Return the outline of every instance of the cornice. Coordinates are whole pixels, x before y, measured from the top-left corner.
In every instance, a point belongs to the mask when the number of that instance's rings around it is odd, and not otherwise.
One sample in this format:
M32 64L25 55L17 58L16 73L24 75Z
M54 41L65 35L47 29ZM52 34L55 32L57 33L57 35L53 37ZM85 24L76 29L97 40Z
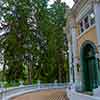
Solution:
M90 0L78 0L78 2L74 4L74 6L72 8L72 12L74 13L79 12L80 9L84 7L83 6L89 1L92 1Z
M86 2L91 2L100 3L100 0L77 0L77 2L73 5L72 10L72 11L76 10L80 8L82 8L82 5L83 7Z
M100 0L95 0L96 3L100 3Z
M75 19L80 16L76 16L79 15L84 12L85 9L86 11L86 8L88 12L88 6L89 8L93 7L94 3L98 1L96 0L79 0L73 7L71 10L71 14ZM100 1L100 0L99 0L99 1Z

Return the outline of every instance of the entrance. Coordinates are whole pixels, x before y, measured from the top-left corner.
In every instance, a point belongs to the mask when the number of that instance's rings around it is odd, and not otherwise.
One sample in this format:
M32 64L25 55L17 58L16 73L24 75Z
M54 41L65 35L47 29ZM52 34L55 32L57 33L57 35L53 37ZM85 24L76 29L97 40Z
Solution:
M82 45L81 52L81 60L82 70L82 74L83 88L84 91L91 91L95 88L97 88L97 61L95 56L96 54L96 48L94 44L91 42L89 41L87 42Z

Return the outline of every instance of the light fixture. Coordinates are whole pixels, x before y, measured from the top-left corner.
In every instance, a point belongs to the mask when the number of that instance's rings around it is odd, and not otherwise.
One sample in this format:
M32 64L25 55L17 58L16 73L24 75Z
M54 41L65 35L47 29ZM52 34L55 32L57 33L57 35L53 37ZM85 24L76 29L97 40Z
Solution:
M90 16L91 18L95 18L95 14L93 13L91 13Z

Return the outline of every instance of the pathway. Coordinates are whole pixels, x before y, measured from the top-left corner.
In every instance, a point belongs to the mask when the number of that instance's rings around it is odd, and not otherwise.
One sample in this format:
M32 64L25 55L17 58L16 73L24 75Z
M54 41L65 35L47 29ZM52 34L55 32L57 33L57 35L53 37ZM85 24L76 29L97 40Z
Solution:
M17 97L12 98L12 100L68 100L67 96L66 95L65 90L61 89L63 90L59 89L52 89L50 90L40 91L27 94L22 95Z

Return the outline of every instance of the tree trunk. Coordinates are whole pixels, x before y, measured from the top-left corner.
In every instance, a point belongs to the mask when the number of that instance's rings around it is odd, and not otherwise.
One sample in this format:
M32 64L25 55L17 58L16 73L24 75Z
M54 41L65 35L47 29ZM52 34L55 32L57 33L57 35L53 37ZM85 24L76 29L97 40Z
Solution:
M62 80L62 75L61 66L62 65L58 66L58 80L61 84Z
M59 82L63 82L64 80L65 75L64 74L65 70L64 72L64 54L62 53L62 49L59 50L58 61L58 73L59 77L58 75Z
M32 67L31 63L28 67L28 83L31 84L32 84Z
M3 69L2 76L2 80L5 81L5 77L6 65L6 61L4 61Z

